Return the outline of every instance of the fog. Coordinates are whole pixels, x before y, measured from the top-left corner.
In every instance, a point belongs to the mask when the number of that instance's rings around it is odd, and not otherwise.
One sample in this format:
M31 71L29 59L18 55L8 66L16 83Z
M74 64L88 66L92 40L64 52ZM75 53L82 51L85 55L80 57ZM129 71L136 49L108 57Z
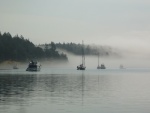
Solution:
M99 64L105 64L106 68L109 69L119 69L119 66L122 64L126 69L135 68L150 68L150 62L146 57L145 59L141 57L138 58L134 57L100 57L99 62ZM63 69L76 69L77 65L81 64L81 56L78 56L69 54L68 57L68 62L64 61L55 61L57 60L44 61L40 60L41 66L42 64L42 69L50 69L54 68ZM96 69L98 65L98 57L96 56L85 56L85 61L86 69ZM2 64L0 65L0 69L12 69L13 65L13 63L9 64L7 63L6 65ZM28 62L24 62L26 63L18 63L18 67L21 69L26 69L28 65Z
M99 60L99 64L105 64L106 68L111 68L109 69L115 68L113 69L120 68L118 67L122 64L125 68L150 68L150 52L148 50L147 45L143 46L138 46L127 44L131 46L113 46L111 46L112 51L114 51L118 54L116 56L112 55L114 56L108 55L110 56L100 56ZM64 51L63 51L68 57L68 61L70 61L66 64L65 65L66 67L75 68L76 68L77 65L81 64L82 59L81 56L72 54L68 52ZM96 69L98 64L98 56L90 55L86 55L85 58L85 64L87 69ZM61 66L63 67L64 65L62 64Z
M113 45L113 42L112 45L110 47L113 52L116 52L117 55L115 56L110 54L109 56L101 56L100 54L99 60L99 64L105 64L106 68L109 69L118 69L121 64L126 68L150 68L150 54L148 45L145 42L145 45L141 43L141 45L137 43L135 44L134 45L131 41L128 45L125 44L121 46L119 45ZM68 57L68 61L54 60L53 59L49 60L39 60L40 63L41 61L42 69L53 68L67 68L76 69L77 65L81 64L82 59L80 55L75 55L66 51L62 50L58 50L61 52L65 53L67 56ZM98 65L98 56L96 55L86 55L85 57L85 61L86 69L96 69ZM19 68L26 69L28 65L29 61L24 62L24 63L17 62L13 62L9 61L11 62L5 62L0 64L0 69L12 69L13 65L16 63L18 64ZM130 44L131 43L133 44Z
M137 56L137 58L133 56L134 57L100 57L99 62L99 64L103 64L101 63L105 64L106 68L119 68L119 67L121 64L124 65L125 68L149 68L150 66L150 61L148 59L144 59L144 56L143 58L141 57L138 58ZM86 56L85 59L85 64L87 69L91 69L95 68L96 69L98 65L98 57L96 56ZM77 65L81 64L81 56L75 56L69 55L68 58L69 56L69 61L68 66L76 68Z

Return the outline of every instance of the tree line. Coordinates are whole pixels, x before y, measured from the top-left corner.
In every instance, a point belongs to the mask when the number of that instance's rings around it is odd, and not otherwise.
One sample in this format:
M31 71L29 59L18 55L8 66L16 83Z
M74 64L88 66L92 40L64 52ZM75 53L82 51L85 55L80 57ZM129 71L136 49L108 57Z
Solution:
M104 46L90 45L85 45L73 43L72 42L70 43L62 43L58 42L60 43L55 43L53 42L56 47L59 51L59 48L61 52L61 50L65 50L76 55L82 55L84 49L84 54L87 55L97 55L95 56L99 55L104 57L113 56L120 56L118 52L112 48L108 46ZM47 48L51 46L51 44L40 44L42 45L37 45L42 48L48 47Z
M63 49L68 51L69 52L70 52L76 55L82 55L82 47L84 50L84 54L87 55L96 55L100 54L98 55L103 56L116 55L118 54L114 52L111 47L105 46L88 45L85 45L73 43L72 42L70 43L57 43L55 44L57 48Z
M9 32L6 33L6 32L2 34L0 32L0 62L8 60L19 61L24 61L34 59L57 59L68 60L67 55L63 53L58 53L60 52L56 51L56 46L54 42L51 42L50 45L52 47L48 47L47 44L43 49L34 45L34 44L27 39L26 39L22 36L17 36L19 35L14 36L13 38Z

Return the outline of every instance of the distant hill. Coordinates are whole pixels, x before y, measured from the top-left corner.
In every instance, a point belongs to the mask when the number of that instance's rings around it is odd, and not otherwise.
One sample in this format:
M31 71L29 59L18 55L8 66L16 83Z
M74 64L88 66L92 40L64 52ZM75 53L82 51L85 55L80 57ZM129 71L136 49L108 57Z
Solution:
M9 32L7 33L1 34L0 32L0 62L5 61L11 60L14 61L24 61L34 59L55 59L68 60L67 56L64 54L63 53L59 54L57 50L56 52L56 47L54 43L53 42L49 45L51 45L51 48L47 48L47 46L46 45L44 49L43 49L34 45L34 44L27 39L26 39L22 36L18 37L20 36L17 35L13 37L12 37L10 33Z
M109 56L120 56L119 51L118 53L116 49L115 51L115 49L108 46L104 46L90 45L84 45L84 51L85 55L96 55L100 54L98 55L106 57ZM82 53L82 44L78 44L74 43L70 42L72 43L55 43L56 49L61 50L59 51L64 50L71 53L75 55L81 55ZM48 46L46 47L51 48L51 44L40 44L42 45L38 45L38 47L45 48L45 46Z

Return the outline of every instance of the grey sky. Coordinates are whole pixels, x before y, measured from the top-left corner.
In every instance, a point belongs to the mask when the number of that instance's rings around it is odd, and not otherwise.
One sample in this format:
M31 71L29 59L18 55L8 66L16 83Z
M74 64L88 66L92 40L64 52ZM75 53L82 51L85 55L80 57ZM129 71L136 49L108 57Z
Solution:
M13 35L17 34L22 35L27 38L31 41L36 44L46 43L50 43L51 41L58 42L70 42L81 43L81 40L83 40L87 43L93 43L103 45L124 46L128 45L132 47L135 46L140 47L142 46L146 48L149 47L150 37L150 0L0 0L0 30L3 34L3 32L9 32Z

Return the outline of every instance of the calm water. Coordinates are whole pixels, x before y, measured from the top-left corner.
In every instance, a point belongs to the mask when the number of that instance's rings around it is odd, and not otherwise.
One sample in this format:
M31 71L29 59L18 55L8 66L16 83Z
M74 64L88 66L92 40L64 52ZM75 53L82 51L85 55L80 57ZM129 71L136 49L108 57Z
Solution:
M0 70L0 113L150 113L150 70L148 69L122 69L124 70L114 69L98 70L94 69L82 71L78 71L73 69L57 69L52 68L48 69L44 69L40 72L27 72L23 69L17 70Z

